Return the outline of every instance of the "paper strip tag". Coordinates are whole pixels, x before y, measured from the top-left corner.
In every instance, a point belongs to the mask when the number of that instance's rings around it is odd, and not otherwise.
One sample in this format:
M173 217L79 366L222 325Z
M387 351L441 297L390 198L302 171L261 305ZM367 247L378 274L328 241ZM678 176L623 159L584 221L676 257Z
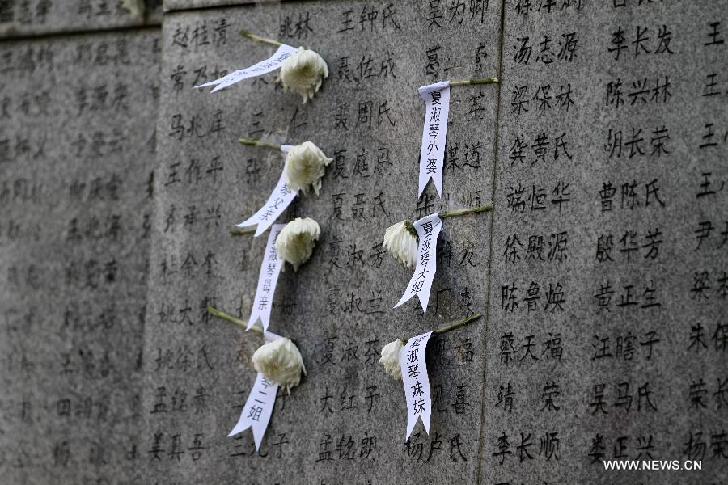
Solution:
M256 380L254 385L249 395L238 422L228 436L231 437L252 427L256 450L259 450L268 425L271 417L277 394L278 386L268 381L262 373L257 373Z
M419 241L418 246L418 256L416 268L405 292L400 300L393 308L397 308L415 295L419 298L424 313L427 308L430 296L430 292L436 271L436 253L438 236L443 224L436 212L415 222L414 226L418 234Z
M419 418L422 422L428 435L430 431L431 399L430 384L426 366L426 347L432 333L432 331L410 338L400 353L400 364L408 411L408 421L405 442L407 442Z
M285 226L285 224L274 224L271 229L266 246L264 258L261 264L256 292L254 302L247 327L249 331L259 319L265 332L268 329L273 300L278 277L283 263L283 260L278 257L275 245L276 240L280 232Z
M442 174L447 135L447 127L450 103L450 87L449 80L422 87L418 90L420 97L424 100L426 105L423 131L421 145L418 197L420 197L430 179L433 180L439 196L442 197Z
M253 387L243 408L238 422L228 436L231 437L252 427L253 435L256 447L256 451L260 451L260 447L271 417L279 386L267 380L262 373L258 373ZM270 332L265 332L265 338L266 342L272 341L282 337Z
M197 88L216 86L211 92L214 93L246 79L263 75L280 68L284 61L296 52L297 48L284 44L282 44L271 57L254 65L244 69L234 71L221 78L195 86Z
M288 207L295 197L296 193L288 187L285 173L282 173L274 190L266 202L264 206L248 219L238 224L237 227L249 227L257 225L255 235L257 237L264 232L271 226L284 210Z

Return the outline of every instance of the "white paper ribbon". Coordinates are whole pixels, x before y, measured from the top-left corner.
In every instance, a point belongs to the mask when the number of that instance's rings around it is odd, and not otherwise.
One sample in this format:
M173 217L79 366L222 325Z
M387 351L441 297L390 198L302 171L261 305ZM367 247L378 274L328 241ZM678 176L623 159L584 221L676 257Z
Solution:
M259 319L263 327L264 331L268 329L273 300L278 277L283 263L283 260L278 257L275 245L276 240L280 232L285 226L285 224L274 224L271 229L266 246L264 258L261 264L256 292L254 301L247 327L249 331Z
M419 299L424 313L427 308L430 296L430 292L436 271L436 259L437 241L443 223L436 212L415 222L414 225L418 235L418 255L416 268L405 292L394 308L396 308L406 302L416 294Z
M296 52L297 48L282 43L271 57L254 65L244 69L234 71L219 79L201 84L194 87L199 88L212 86L216 87L210 92L214 93L237 83L243 80L263 75L280 68L284 61Z
M426 347L432 333L432 331L410 338L400 353L400 365L408 411L408 420L405 443L409 438L419 418L421 419L428 436L430 431L431 399L430 384L426 366Z
M280 177L275 189L269 197L264 206L248 219L236 225L242 228L256 226L255 238L257 237L268 229L280 215L290 204L296 196L296 192L290 189L285 176L285 172L283 172Z
M239 420L228 436L231 437L250 428L252 429L254 439L256 447L256 451L260 451L260 447L271 417L279 386L267 380L262 373L258 373L253 388L250 393L241 413ZM266 342L273 341L282 337L270 332L265 332L265 338Z
M450 103L450 85L448 80L430 85L420 87L418 91L420 96L424 100L426 105L423 131L421 145L418 198L420 197L430 179L433 180L439 196L442 197L442 174L447 135L447 127Z

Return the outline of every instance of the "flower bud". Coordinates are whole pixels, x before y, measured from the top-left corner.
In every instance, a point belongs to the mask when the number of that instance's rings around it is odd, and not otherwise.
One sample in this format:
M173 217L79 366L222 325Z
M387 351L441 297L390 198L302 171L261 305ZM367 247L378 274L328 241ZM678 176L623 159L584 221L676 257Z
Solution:
M386 230L383 242L383 247L397 259L408 267L412 267L416 264L418 245L416 237L410 231L407 227L406 221L402 221L391 226Z
M281 337L258 348L252 356L253 365L256 371L263 374L270 381L284 388L290 393L290 388L298 385L300 381L301 373L306 374L306 372L302 357L297 347L290 339Z
M384 367L386 372L396 379L401 379L402 377L400 363L400 353L404 346L404 341L397 339L384 346L381 352L381 357L379 361Z
M295 271L311 257L314 246L320 235L320 228L318 223L314 220L310 218L301 218L299 217L287 224L280 232L276 240L276 249L278 256L293 266Z
M281 66L280 75L280 80L285 90L290 90L302 96L304 103L313 98L314 94L320 89L323 79L328 77L328 67L326 62L318 53L301 47L292 55L285 60Z
M325 155L322 150L310 141L307 141L302 144L293 146L286 155L286 160L284 169L289 186L293 191L303 190L305 194L312 188L318 197L321 186L321 178L325 175L325 170L332 160Z

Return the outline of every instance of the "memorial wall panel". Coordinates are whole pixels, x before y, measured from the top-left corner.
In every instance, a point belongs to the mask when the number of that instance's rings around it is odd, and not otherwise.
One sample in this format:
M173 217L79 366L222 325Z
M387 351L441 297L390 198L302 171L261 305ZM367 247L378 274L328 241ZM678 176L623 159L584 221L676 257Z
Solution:
M159 35L152 31L98 34L49 39L0 42L0 77L0 207L0 309L3 394L0 398L0 467L3 483L145 483L137 467L145 456L138 448L148 252L150 237L158 69L160 57Z
M723 12L717 2L612 0L601 2L507 1L499 127L490 317L488 339L483 466L485 483L725 483L726 477L726 304L727 229L724 183L728 174L725 158L726 84L721 73L728 53L723 42ZM601 460L702 460L702 472L605 471Z
M439 80L493 77L497 68L500 10L491 2L475 2L452 9L412 2L304 2L169 13L165 18L161 108L158 129L160 145L151 270L145 373L150 377L144 401L148 435L143 436L155 480L194 484L214 476L217 483L233 483L245 475L253 483L413 483L423 480L475 482L477 475L485 328L484 319L459 331L432 338L428 349L433 396L432 427L429 437L419 424L408 444L404 441L407 410L401 383L388 376L377 362L381 348L396 337L405 339L486 308L490 215L446 219L438 248L438 270L426 315L415 299L393 311L412 274L381 248L385 228L404 218L416 219L436 211L473 207L491 201L497 85L453 87L443 198L430 186L418 204L417 179L424 110L416 88ZM207 315L208 304L248 320L267 236L230 236L230 227L256 212L272 191L284 165L280 151L238 145L240 136L293 144L313 140L331 159L319 196L301 196L281 218L283 223L297 216L315 218L322 231L312 259L295 273L289 265L276 288L270 330L295 339L302 353L309 376L289 394L281 393L259 454L249 431L228 439L256 376L248 362L258 340ZM240 29L318 51L328 63L330 76L316 97L304 105L296 94L282 92L273 73L213 94L192 87L270 56L274 49L237 36ZM186 36L204 25L210 34L204 41Z

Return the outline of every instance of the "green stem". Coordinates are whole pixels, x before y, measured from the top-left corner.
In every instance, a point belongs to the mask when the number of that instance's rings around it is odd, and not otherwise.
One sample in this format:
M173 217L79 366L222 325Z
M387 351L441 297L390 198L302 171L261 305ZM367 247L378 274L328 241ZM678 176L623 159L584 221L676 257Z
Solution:
M281 145L279 145L258 140L246 138L240 138L239 141L242 145L251 146L264 147L279 150L281 149Z
M247 323L239 319L217 309L209 305L207 308L208 313L212 315L236 326L243 330L247 330ZM260 326L254 325L250 330L258 333L263 334L263 330Z
M489 78L474 79L466 80L449 81L450 86L478 85L496 84L500 82L497 77L491 77Z
M413 223L408 220L404 220L405 225L405 229L412 235L416 238L418 239L419 237Z
M280 46L283 44L278 41L259 36L250 32L241 29L240 34L241 36L247 38L256 42L268 44L276 46Z
M493 203L489 203L482 206L471 208L448 211L438 213L439 218L442 219L480 213L489 212L493 210ZM412 236L416 238L419 244L419 237L413 223L408 220L404 220L405 228Z
M482 206L472 208L456 210L452 211L447 211L439 213L439 218L443 219L451 217L457 217L470 214L489 212L493 210L493 203L489 203Z
M236 226L230 229L230 234L233 236L243 236L253 234L257 231L255 227L251 228L240 228Z
M434 330L432 334L443 334L450 331L458 329L467 325L481 318L482 314L478 313L473 315L472 315L441 328Z

